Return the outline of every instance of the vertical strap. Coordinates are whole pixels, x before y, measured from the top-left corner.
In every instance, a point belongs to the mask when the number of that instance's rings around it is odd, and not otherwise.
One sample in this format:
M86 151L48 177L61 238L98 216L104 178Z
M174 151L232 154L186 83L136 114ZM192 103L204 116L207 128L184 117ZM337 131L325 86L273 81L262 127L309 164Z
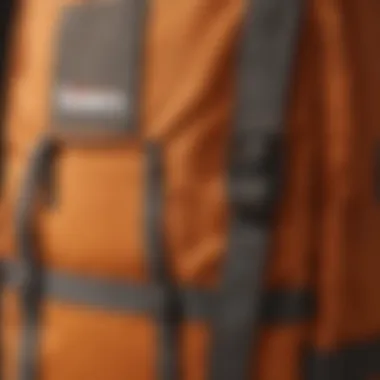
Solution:
M288 88L291 65L295 51L298 26L302 0L248 0L248 8L243 33L243 41L238 82L238 95L229 181L229 190L231 205L231 221L229 242L221 291L214 324L214 338L211 356L211 380L249 380L252 367L252 350L257 340L260 309L262 304L262 293L263 273L266 265L268 246L273 218L273 211L276 200L276 190L279 186L280 168L280 150L284 121L285 102Z
M43 139L38 145L31 158L29 166L18 203L16 213L16 231L18 246L18 252L22 266L22 278L20 279L21 305L23 320L19 361L19 380L35 380L38 378L36 360L38 349L38 339L41 291L41 278L39 258L37 246L33 234L33 220L34 210L41 195L41 186L48 168L53 161L53 155L55 151L55 145L50 139Z
M147 251L149 268L151 277L154 284L161 291L161 301L157 308L156 315L159 347L158 351L157 380L174 380L178 378L177 341L177 332L179 317L178 299L175 287L171 280L165 258L164 246L162 229L163 223L162 217L163 213L163 174L160 149L158 145L154 143L148 143L147 153L148 157L147 184L146 218L147 226Z

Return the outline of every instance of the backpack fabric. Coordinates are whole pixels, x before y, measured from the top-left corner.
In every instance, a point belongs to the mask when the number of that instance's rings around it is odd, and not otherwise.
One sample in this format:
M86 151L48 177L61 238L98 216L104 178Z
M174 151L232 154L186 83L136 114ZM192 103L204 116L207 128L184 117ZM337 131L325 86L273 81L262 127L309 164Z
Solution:
M378 46L380 4L372 0L52 0L3 1L0 32L2 128L0 227L1 276L0 367L2 380L373 380L380 376L380 244L379 124L380 73Z

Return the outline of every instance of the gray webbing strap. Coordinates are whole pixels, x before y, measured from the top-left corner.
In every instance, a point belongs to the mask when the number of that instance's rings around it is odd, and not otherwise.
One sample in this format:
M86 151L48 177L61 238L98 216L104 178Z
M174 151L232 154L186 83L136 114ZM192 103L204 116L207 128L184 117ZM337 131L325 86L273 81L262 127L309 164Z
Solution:
M160 289L162 293L162 303L158 308L156 313L158 341L159 346L158 355L158 380L174 380L178 379L177 340L177 332L179 320L179 308L178 297L175 286L172 282L166 261L166 257L162 231L163 221L163 176L162 159L159 145L149 141L147 149L147 182L146 186L147 190L146 203L146 225L147 257L151 279L154 285Z
M163 306L163 297L162 290L148 284L139 284L121 280L97 278L41 268L40 274L41 284L41 297L47 301L52 300L63 303L72 304L87 308L128 313L151 315ZM260 315L260 320L266 324L292 324L311 319L314 315L314 299L312 293L305 289L286 289L269 291L265 295L263 305ZM214 315L216 304L216 293L211 290L188 287L178 289L178 301L183 319L188 320L211 321ZM18 263L10 261L2 261L0 265L5 287L17 291L24 280L23 267Z
M214 339L211 354L211 369L210 380L249 380L252 366L252 350L257 340L259 319L263 293L262 288L264 270L266 265L273 210L276 202L276 191L279 185L280 146L291 66L295 51L302 0L248 0L248 8L243 33L243 42L241 60L239 69L236 117L232 149L229 188L231 204L231 221L229 246L226 256L225 269L214 324Z
M50 139L43 139L39 144L33 153L30 162L17 206L16 213L16 234L18 246L18 253L20 260L22 269L21 290L21 305L22 315L24 319L21 340L19 363L19 380L33 380L38 378L36 364L36 357L38 349L38 335L41 294L41 282L39 257L32 226L34 213L34 209L41 197L41 186L47 167L52 160L52 156L55 152L55 145Z

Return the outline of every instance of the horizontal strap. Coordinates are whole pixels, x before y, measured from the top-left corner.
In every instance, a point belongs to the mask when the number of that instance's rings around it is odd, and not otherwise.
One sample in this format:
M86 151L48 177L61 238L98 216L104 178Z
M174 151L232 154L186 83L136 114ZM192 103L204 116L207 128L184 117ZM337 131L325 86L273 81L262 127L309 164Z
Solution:
M310 351L307 360L306 373L305 380L366 380L373 379L380 376L380 337L374 340L350 345L335 351L327 352L320 352L314 349Z
M165 292L158 287L147 284L139 284L118 280L109 280L82 276L49 270L41 271L42 291L42 296L58 301L123 312L144 313L148 314L160 312L161 307L165 304ZM261 314L262 321L269 324L284 323L297 323L312 318L314 314L314 302L312 294L308 290L300 289L290 289L288 290L270 291L265 295L264 306ZM179 290L179 301L180 312L185 319L206 320L213 318L215 306L217 299L216 294L211 290L187 287ZM1 266L4 285L11 288L20 288L28 277L21 265L11 261L2 261Z

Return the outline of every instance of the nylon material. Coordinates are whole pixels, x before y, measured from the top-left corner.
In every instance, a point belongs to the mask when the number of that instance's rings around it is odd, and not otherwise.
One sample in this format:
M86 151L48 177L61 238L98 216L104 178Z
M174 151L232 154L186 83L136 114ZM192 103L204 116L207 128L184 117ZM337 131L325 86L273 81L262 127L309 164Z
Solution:
M41 132L45 129L47 121L47 105L46 100L48 96L49 80L49 69L51 56L49 47L53 44L54 34L52 32L57 14L57 2L50 2L46 4L36 1L29 1L24 3L17 15L14 45L10 52L13 72L13 79L10 83L5 133L6 155L7 166L4 193L4 202L8 208L3 213L4 223L9 226L5 229L0 229L0 242L4 241L4 247L14 248L13 210L20 187L21 179L24 175L27 161Z
M166 193L168 200L166 229L170 232L168 244L177 274L185 282L200 282L209 284L215 281L219 258L225 244L226 207L220 207L225 201L223 182L225 141L228 137L227 121L232 106L233 96L231 90L233 65L230 57L234 49L242 4L236 3L220 4L215 2L209 7L197 1L175 5L183 16L176 35L170 32L174 16L171 2L156 2L155 7L155 16L150 22L147 54L152 57L148 62L157 62L157 77L146 76L144 102L151 104L152 95L166 102L165 110L171 108L175 117L164 122L173 131L185 131L182 136L169 133L173 139L165 155L168 178ZM59 6L50 4L42 15L42 6L29 2L25 35L24 57L19 83L30 83L26 88L24 84L12 102L12 123L8 123L12 131L23 129L22 125L36 125L36 130L30 135L15 135L16 149L30 136L30 147L20 155L14 156L12 167L22 167L38 133L46 124L45 106L47 79L51 52L36 45L40 33L52 38L50 17L56 19ZM45 259L50 264L69 269L74 268L76 259L83 270L87 267L94 273L98 271L89 262L101 269L107 260L100 258L99 266L94 259L81 258L84 251L99 252L99 257L110 253L101 254L99 248L112 242L120 250L131 252L134 258L127 262L127 273L141 279L144 271L138 258L142 253L136 248L141 244L135 241L137 224L131 225L131 233L115 238L115 234L110 232L93 251L91 243L85 236L90 234L90 229L85 229L84 237L78 238L76 231L79 225L73 222L74 211L66 211L66 202L55 215L42 218L41 237L44 251L62 257L62 262L55 264L49 253ZM79 163L78 152L65 152L58 166L57 188L65 200L68 193L73 194L73 201L67 201L67 208L86 211L87 207L76 204L82 197L86 203L94 202L93 212L78 216L82 226L93 224L96 233L97 215L108 215L102 206L95 206L93 189L99 185L87 174L79 180L77 176L77 188L74 192L74 181L59 178L60 173L85 171L91 167L95 156L100 160L110 152L87 153L83 152ZM174 76L173 63L179 62L177 69L189 67L179 60L187 41L194 47L185 54L187 58L199 52L197 63L187 76L186 85L174 99L165 95L166 87L172 91L182 83L183 71ZM148 111L147 136L160 131L161 136L167 135L161 127L160 115L162 107L147 108L142 105ZM130 192L140 192L134 185L134 175L130 175L121 189L119 181L112 187L119 190L123 195L115 195L115 203L124 202ZM216 10L220 18L217 24L213 22L209 36L198 48L198 43L205 38L197 26L214 18ZM34 98L35 88L39 88L41 103L33 105L33 114L25 112L21 100ZM193 117L193 107L197 104L205 104L197 122ZM134 212L126 213L127 207L137 211L137 202L128 202L123 211L132 220ZM161 45L158 36L166 36L168 49L163 53ZM192 220L192 210L194 206L199 210L199 217ZM193 87L190 83L197 83L189 98L182 95ZM99 178L100 185L108 194L113 192ZM109 273L118 273L125 265L110 268ZM13 177L6 186L19 188ZM66 252L52 252L63 244ZM28 120L17 119L20 114L28 114ZM182 106L176 104L176 99L183 97ZM191 108L184 107L185 114L179 109L186 104ZM109 164L110 171L116 171L113 164ZM133 153L126 153L126 157L132 157ZM171 86L162 79L170 80ZM38 70L38 76L31 75ZM193 18L186 19L191 13ZM178 224L178 220L187 222ZM67 257L67 251L73 252ZM196 155L203 159L195 159ZM120 155L120 162L124 160ZM84 182L91 182L92 186Z
M52 124L60 133L81 137L88 140L100 140L104 145L107 137L115 139L135 130L138 125L137 116L138 89L140 80L141 54L144 45L145 15L145 1L122 0L110 3L96 3L92 4L80 3L62 8L60 14L54 74L54 82L52 88ZM121 34L125 37L120 39Z
M276 148L271 149L273 138L282 138L289 78L298 40L297 33L302 2L295 1L285 7L281 2L265 1L257 3L249 2L245 21L241 54L239 58L238 97L232 153L228 186L233 189L234 182L249 178L266 181L271 186L276 186L279 173L278 169L279 161L268 166L267 158L274 156L282 158ZM210 375L212 379L248 379L250 375L250 364L257 361L251 350L258 340L259 328L259 311L262 300L264 272L266 268L268 252L271 245L269 240L272 235L273 219L273 209L278 199L271 192L265 195L265 199L257 199L258 206L250 210L237 204L230 191L232 215L227 256L218 309L214 324L214 338ZM240 141L259 138L265 146L265 154L253 161L246 162L255 168L250 169L241 164L244 155L239 146ZM257 171L258 165L264 165L265 171ZM263 23L267 18L271 21L268 26ZM278 136L273 136L273 132L278 132Z
M43 4L37 1L32 1L22 7L20 29L19 53L22 58L22 64L18 72L17 80L12 85L12 92L7 132L9 145L17 150L18 154L27 155L42 131L47 128L48 114L47 102L50 84L50 68L52 59L51 48L54 42L54 36L55 22L58 15L58 2L52 2L48 4ZM24 156L21 160L27 158Z
M177 379L179 375L178 360L178 328L180 321L177 317L179 310L176 286L173 281L167 257L162 226L163 210L163 189L165 185L166 176L162 169L162 158L161 147L154 143L148 143L146 149L147 159L146 170L145 221L146 229L145 233L146 245L146 258L149 268L149 277L154 286L161 288L163 292L162 303L157 310L155 317L157 325L158 342L157 377L160 380L173 380Z
M303 355L300 355L303 351L306 336L307 326L302 325L291 327L282 327L264 328L260 346L260 365L252 380L257 378L265 380L281 379L288 380L303 380L303 371L300 369L303 364ZM185 325L182 331L184 335L188 339L188 345L182 347L184 354L183 358L184 370L184 380L207 380L207 370L209 361L210 337L209 332L206 326L198 325ZM276 357L276 365L273 365L273 358Z
M107 373L115 374L115 379L123 379L130 376L140 379L154 380L154 351L157 347L155 342L154 323L150 318L127 316L107 311L101 311L49 301L43 308L43 320L39 361L42 365L41 379L46 380L65 379L70 378L79 380L82 375L101 380L108 379ZM303 345L303 326L288 327L265 327L260 347L261 366L260 371L263 375L263 379L272 379L281 368L285 377L294 372L300 359L296 354ZM206 380L210 342L209 325L199 322L184 323L180 330L180 361L184 380L201 379ZM8 322L17 327L15 315L16 311L8 306ZM272 357L285 357L283 366L273 366ZM11 356L10 345L18 342L12 339L6 342L5 348ZM135 363L147 363L143 366L136 366ZM126 335L129 339L118 339ZM11 376L8 380L17 380ZM107 350L99 349L107 346Z
M214 111L208 112L210 116L200 121L199 128L188 128L188 132L183 138L174 140L167 159L169 176L173 178L173 185L169 185L168 196L171 201L167 212L168 224L167 229L171 231L174 238L170 245L172 252L181 252L181 255L173 254L178 270L178 276L186 282L210 284L215 282L219 259L225 245L225 238L223 232L226 228L227 214L225 207L219 207L224 203L223 177L222 173L224 160L223 150L226 137L217 135L221 132L219 125L225 122L227 112L223 111L231 108L232 98L230 92L231 83L227 83L222 86L222 91L218 91L221 95L213 96ZM215 40L223 41L223 45L215 49L219 52L215 59L209 53L205 55L211 62L206 65L196 65L198 71L204 70L208 80L201 76L199 83L203 80L212 89L221 87L218 83L231 82L233 80L221 80L225 75L226 68L215 72L211 67L216 66L214 62L223 57L228 57L233 51L236 38L236 31L241 13L241 5L231 3L227 10L225 4L211 9L199 7L194 4L183 5L183 14L187 16L190 7L195 18L189 20L185 25L197 37L193 38L195 42L199 42L199 28L193 28L194 23L201 17L214 17L212 13L217 9L221 16L214 33L210 37L209 42L202 45L205 53L214 36L219 35ZM170 30L169 12L164 12L166 6L162 3L156 5L157 14L155 24L161 24L159 30L163 35ZM190 220L193 206L200 206L197 220L191 223L192 227L186 226L181 227L177 220ZM161 61L174 60L173 54L182 54L179 50L180 42L176 51L171 52L169 57L165 54L160 54L159 65ZM153 88L158 78L157 74L148 86ZM184 33L175 38L185 38L193 34ZM166 65L167 74L159 77L167 78L169 74L168 69L171 65ZM195 155L203 158L202 162L194 159ZM133 265L140 274L139 265ZM199 241L199 244L191 244L191 241ZM53 241L53 236L49 239L46 235L47 241ZM182 162L180 171L177 162ZM193 172L193 179L187 175ZM64 268L71 269L68 265L64 264ZM200 237L191 239L191 235ZM50 225L50 220L43 224ZM223 133L228 134L227 127ZM189 119L185 122L189 123L193 121ZM207 124L207 129L201 126ZM180 46L187 46L184 42ZM192 181L196 185L189 185ZM189 135L195 136L187 139ZM195 229L194 233L188 232ZM39 23L44 24L40 19Z
M321 96L320 75L321 60L314 54L318 46L318 31L312 8L309 3L305 8L305 16L302 22L302 31L300 38L299 50L294 70L294 81L292 85L287 121L285 128L284 150L283 187L281 195L282 200L277 209L276 227L274 232L272 252L266 280L267 287L271 288L293 286L304 286L311 281L311 271L310 262L316 249L318 239L316 235L318 224L316 209L318 205L318 187L316 183L319 179L317 150L321 149L318 145L319 132L321 123L320 116L322 112L319 102Z
M181 367L181 379L186 380L207 380L206 371L209 365L209 355L210 341L209 326L202 323L186 323L181 328L180 333L182 337L179 354Z
M51 155L54 150L54 144L48 139L41 138L41 139L31 155L21 187L16 206L15 215L15 225L17 245L17 255L20 261L21 271L22 276L20 285L20 300L22 316L22 331L19 351L18 356L18 379L23 380L35 379L38 375L38 370L36 364L37 357L38 337L38 332L40 316L40 287L39 264L40 258L36 248L33 232L33 219L36 206L40 201L40 186L43 173L46 164L52 159Z
M0 335L1 339L1 365L0 372L3 379L17 380L18 364L18 356L20 341L20 328L21 324L20 311L18 300L16 295L14 292L2 289L1 306L2 313L0 321L1 331Z
M349 185L349 158L351 147L351 139L352 123L350 111L352 107L350 75L351 70L347 48L345 42L346 36L343 22L344 14L344 5L339 1L324 1L313 4L316 19L318 23L319 37L321 42L322 76L322 87L323 115L321 137L324 142L324 153L321 159L322 180L321 197L322 197L320 227L320 242L318 246L318 268L324 268L318 271L317 280L318 294L320 311L315 328L315 346L326 349L336 346L341 338L341 332L342 322L345 317L343 313L344 276L346 244L348 195L350 190Z
M121 215L116 216L116 225L122 226L124 224L129 231L126 244L126 231L111 231L111 224L108 232L103 233L104 240L99 238L100 243L93 248L90 237L90 229L86 229L88 238L72 238L77 235L78 224L72 222L76 210L86 211L90 203L96 204L94 191L103 180L93 181L99 174L92 171L94 155L101 166L102 156L107 161L110 172L124 179L118 180L112 187L113 179L109 184L109 188L103 183L105 194L114 194L123 202L130 193L138 194L139 189L131 186L137 176L129 168L140 164L134 153L111 153L116 163L112 164L108 158L109 152L100 152L90 154L83 152L66 152L65 157L79 168L73 172L82 170L85 174L77 183L78 188L82 187L85 191L78 194L69 183L68 193L74 192L74 208L65 213L68 217L60 218L62 212L56 210L53 218L49 215L43 223L41 234L44 251L49 252L47 261L55 265L54 259L50 260L49 255L62 257L62 267L73 268L78 260L80 266L87 267L88 261L92 263L94 251L98 253L100 263L93 261L99 272L105 263L109 262L109 242L113 242L120 259L109 271L110 273L122 271L126 267L126 271L136 277L142 278L144 272L138 238L138 218L134 218L133 208L138 213L138 202L129 202L121 207L129 221L122 219L117 223ZM54 26L62 3L54 2L44 5L32 0L23 9L22 21L21 48L22 64L19 69L17 82L13 84L8 126L10 133L8 140L11 177L7 178L7 190L10 205L14 204L13 195L19 187L19 179L23 174L23 168L38 136L47 125L47 114L46 101L49 93L50 71L52 56L50 48L55 38ZM77 219L83 225L94 225L95 232L97 227L108 211L103 201L103 207L94 205L94 210ZM79 246L75 247L70 256L55 252L55 245L59 246L63 240L64 251L69 252L73 239ZM91 252L91 259L81 257L82 251L87 249L88 245ZM66 168L58 168L58 173L64 172L69 173L72 169L71 164ZM86 203L75 210L76 200L80 201L82 197ZM124 169L118 161L128 160ZM107 201L113 210L112 202L120 203L115 199ZM11 224L11 216L7 215L4 221ZM88 166L94 177L85 173ZM65 198L66 190L64 186L60 192ZM123 258L126 251L131 253L127 259ZM120 189L120 195L116 194L114 189ZM131 200L136 201L136 196L130 195ZM14 245L7 242L8 247ZM103 249L101 254L100 248L106 245ZM22 136L17 132L22 130Z
M306 341L308 326L304 324L299 324L301 325L269 329L265 328L262 333L258 354L259 358L257 362L259 363L258 367L254 370L254 374L250 379L271 380L275 379L288 380L304 380L303 366L304 362L304 348ZM276 365L274 365L273 358L276 358Z
M142 148L132 146L128 149L112 149L101 152L97 150L70 149L69 151L63 151L56 164L57 207L46 211L41 217L40 237L41 247L47 265L64 270L95 275L141 280L146 278L147 274L143 256L143 216L141 211L144 203L145 171ZM89 226L84 230L82 226Z
M134 379L155 380L156 369L154 363L154 359L156 347L154 322L149 319L129 317L120 318L117 314L110 314L106 312L95 312L53 302L45 306L40 350L41 380L59 380L91 378L98 380L109 379L110 374L115 380L123 380L130 377ZM207 365L208 330L207 324L195 322L183 324L180 333L180 361L184 380L205 379L205 369ZM18 340L16 336L17 332L8 329L9 340L5 340L6 364L7 371L15 371L17 366L15 358L16 353L12 347ZM17 380L14 372L6 372L11 374L6 380ZM119 339L124 335L129 339ZM137 366L136 363L145 363Z
M85 310L81 308L50 302L44 306L44 315L41 332L40 362L41 366L41 380L68 380L92 379L101 380L108 379L123 380L127 378L146 380L155 380L154 360L156 347L154 322L146 318L121 315L105 312L97 312Z
M222 172L219 165L213 163L215 158L212 157L216 151L216 156L223 157L223 150L221 147L224 143L215 142L216 136L218 135L216 127L213 126L209 129L216 133L207 133L207 137L205 136L201 138L197 137L203 133L199 131L193 133L190 130L198 128L188 128L182 139L179 138L178 135L173 134L173 149L170 150L170 159L168 153L168 162L174 158L176 164L181 161L182 168L188 167L188 171L181 173L177 170L176 175L172 174L178 181L170 188L176 190L169 193L170 197L177 195L176 200L180 204L178 213L180 216L183 209L183 204L189 203L185 199L201 199L201 201L197 201L189 204L197 206L207 205L207 207L201 207L200 213L203 215L201 224L196 221L192 223L194 230L198 225L203 224L209 226L216 224L215 233L210 235L210 239L201 239L209 242L210 247L203 248L205 251L212 252L202 257L205 253L201 253L203 246L198 250L198 246L193 244L184 244L182 245L175 242L171 245L179 247L172 251L181 253L175 256L179 257L185 252L183 259L178 258L179 274L180 278L185 278L188 282L195 281L193 282L204 281L210 284L216 280L212 274L217 272L219 257L220 247L226 246L223 237L223 233L219 232L223 230L223 219L227 220L227 215L223 216L226 211L220 211L220 207L216 204L220 201L224 202L225 197L223 192L223 188L220 184L220 179L223 175L218 172ZM50 37L47 31L47 25L53 23L51 15L52 8L55 7L54 2L50 2L37 5L37 1L27 1L25 7L25 11L23 17L26 21L27 17L29 22L22 23L22 29L26 29L22 33L24 42L23 43L22 52L19 66L17 70L17 79L10 89L11 100L8 126L8 137L10 150L9 157L11 157L7 182L7 189L10 200L18 187L18 178L23 169L27 154L34 144L35 138L43 127L40 121L43 121L45 116L41 110L44 108L43 101L43 97L38 96L45 93L43 87L46 79L42 73L45 73L46 62L43 60L49 55L45 50L45 44L40 42L46 42ZM372 273L377 266L374 258L375 254L367 250L375 240L376 236L375 232L377 224L377 214L375 211L373 215L374 219L373 224L373 229L370 228L371 231L361 235L361 239L366 240L362 246L360 242L351 241L352 253L350 253L350 260L354 257L358 259L349 263L350 273L345 279L346 283L355 277L354 285L347 292L347 298L354 291L360 294L364 290L367 296L362 297L359 295L358 298L363 298L363 302L364 308L370 312L362 313L350 318L344 318L344 322L340 324L342 328L342 339L346 339L346 337L357 337L365 333L370 333L367 326L374 330L377 329L377 311L373 312L373 305L378 304L371 292L367 292L367 286L371 289L377 288L377 280L378 276ZM306 251L306 236L304 242L294 242L291 244L290 238L287 244L280 237L276 244L280 247L279 251L283 252L283 259L273 260L273 267L275 268L272 283L282 284L295 281L291 274L291 267L296 268L294 276L299 278L297 281L303 282L302 268L297 269L297 265L292 261L296 254L301 256L301 251ZM375 88L376 72L375 67L368 71L368 77L366 82L361 89L357 91L357 96L360 100L356 98L354 106L355 109L362 107L360 111L367 114L367 118L360 118L361 122L356 125L360 126L358 133L362 136L365 130L367 123L372 125L372 123L377 124L377 108L376 100L379 97L375 94L363 92L363 87L370 88ZM215 105L215 111L210 113L209 118L201 118L197 117L196 123L189 120L185 123L183 119L174 117L179 115L175 110L167 111L161 110L163 116L160 119L160 125L175 125L175 120L179 120L178 126L191 125L203 126L213 120L215 121L209 123L216 126L217 122L225 123L225 116L223 112L218 112L219 106ZM293 236L300 236L304 234L297 231L305 231L306 225L301 229L302 221L307 219L307 216L302 216L302 205L306 205L307 199L301 198L298 215L294 209L298 206L295 200L297 195L294 195L294 203L289 201L289 203L284 210L284 221L292 220L290 228ZM195 172L200 173L198 177L202 178L202 186L199 186L199 196L195 196L192 190L186 192L183 188L195 189L186 183L187 174ZM170 15L164 16L167 11L168 7L173 5L168 3L166 8L162 4L161 30L163 34L169 35L169 31L172 31L168 18L171 17L176 18L178 13L174 12ZM217 96L221 96L219 100L224 110L229 109L232 96L229 92L230 88L226 85L225 90L221 92L224 96L218 94L211 97L213 102L217 103ZM373 17L377 14L376 10L367 13L365 25L368 25L368 30L362 34L369 35L364 38L366 44L372 37L375 38L376 33L373 29L369 30L372 23L369 14ZM373 55L368 53L361 63L355 65L355 70L362 72L367 71L368 67L363 62L368 60L373 62L373 66L377 61ZM290 189L297 188L301 194L301 188L306 187L306 182L301 187L301 169L299 169L299 177L295 175L290 177L289 182L294 182ZM366 273L365 280L366 284L363 288L357 285L357 281L363 281L363 278L357 277L353 272L354 268L359 267L363 268L363 273ZM0 228L1 235L0 239L6 241L3 246L11 247L9 240L11 236L7 229ZM325 60L325 55L319 54L321 51L319 45L313 45L314 53L314 57L319 60ZM345 305L344 315L348 311L352 312L355 308L355 312L362 310L362 307L357 307L350 301L350 305ZM207 160L192 160L196 155L191 155L191 151L197 151L200 157L205 157L207 152L212 152ZM182 85L181 81L182 77L178 74L177 81L172 81L173 87L167 86L168 93L174 89L176 85L178 86ZM319 122L319 125L324 125L324 121L320 122L321 116L320 109L316 108L314 112L314 120ZM171 74L169 68L164 76L160 79L160 83L169 82L171 81ZM213 184L213 191L208 190L208 177L212 178L212 171L216 171L215 179L209 181ZM358 197L367 197L367 189L363 187L357 192ZM368 205L369 201L362 199L352 206L355 209L364 204ZM162 91L156 89L156 98L157 102L161 101L166 103L167 101L164 95L160 101L158 94ZM268 371L268 376L274 374L275 370L273 364L270 369L268 363L268 369L262 371ZM305 157L306 161L310 160L305 153L300 152L296 154L301 162L301 157ZM354 175L352 179L359 187L361 177ZM183 141L178 145L188 146L188 149L174 148L175 144L180 141ZM201 371L195 364L193 369L188 369L198 375ZM9 210L5 210L5 214L10 214L13 207L12 202L8 202ZM322 144L326 139L319 136L319 143L322 152L324 147ZM188 136L193 136L191 144L186 144L184 139ZM336 75L325 73L326 80L324 82L330 82L331 77ZM195 28L200 36L205 30L201 28L201 21L199 27ZM375 3L368 2L359 6L362 12L364 6ZM198 167L202 167L203 162L206 162L207 170L198 169ZM157 39L155 42L158 49L160 35L156 33ZM341 43L330 43L334 48L339 47ZM168 163L169 170L174 172L174 162L172 166ZM304 85L307 87L315 88L311 82ZM359 218L358 223L363 224L367 224L363 219ZM326 287L325 298L329 297L328 287ZM301 147L303 137L298 135L299 141ZM175 54L181 48L177 46L178 50L174 49L171 54ZM294 151L299 149L293 144L291 150ZM361 323L360 327L353 327L358 321ZM326 130L329 128L323 128L324 137L326 137ZM369 318L364 321L363 316L365 313ZM302 105L296 105L295 109L303 108ZM178 7L186 7L178 1ZM182 244L184 240L191 241L191 239L187 238L183 240L179 239ZM355 212L351 214L354 219L357 219ZM290 260L288 265L285 258L289 256ZM326 4L318 5L319 9L323 8ZM364 254L356 255L358 251L362 252L366 251ZM213 209L209 209L208 204L213 204ZM189 105L188 109L190 114L193 110ZM307 130L311 124L309 121L305 130ZM214 144L206 141L210 140L214 139ZM364 54L357 54L356 57L362 57ZM11 223L4 222L7 228ZM269 363L270 354L268 354L268 359L264 359ZM303 83L307 79L298 79ZM339 99L341 98L338 93L335 98ZM361 156L357 150L355 156ZM189 216L191 207L188 207L188 214ZM154 134L153 121L151 122L152 128ZM183 246L190 247L187 249L182 249ZM184 50L187 44L182 44ZM364 64L361 69L359 68L360 64ZM363 140L356 142L360 145ZM230 32L226 28L226 35ZM151 116L153 120L154 112L152 112ZM181 106L178 104L177 112ZM291 213L289 217L286 216L287 213ZM360 13L359 8L355 13ZM210 17L215 10L215 9L210 13ZM220 39L225 41L225 36ZM203 278L210 277L207 281ZM180 21L186 21L185 17ZM207 50L206 44L203 50ZM192 99L198 99L195 95ZM187 165L182 164L186 160ZM305 181L309 181L307 175ZM202 230L208 232L208 228ZM83 263L84 269L87 263ZM194 51L190 54L195 56ZM198 170L193 169L196 165ZM307 164L305 161L305 172ZM173 221L174 229L176 223ZM189 23L192 20L189 16ZM362 81L363 77L357 80ZM362 148L365 152L368 149ZM324 169L327 171L327 164ZM376 51L372 48L368 50ZM367 104L366 108L362 104ZM158 114L159 106L156 110ZM198 144L199 140L203 144ZM140 273L140 269L135 270ZM114 274L111 270L109 274ZM189 374L189 380L191 379L191 375ZM151 86L148 82L147 87ZM194 115L199 113L192 112ZM124 193L120 198L123 199ZM230 12L231 18L233 12ZM167 56L166 53L161 56ZM83 168L86 166L83 162ZM296 168L293 171L298 172ZM213 230L214 226L209 228ZM334 303L335 299L330 302ZM149 110L153 111L153 107ZM199 179L195 175L194 178ZM198 231L202 231L200 227ZM193 338L198 342L197 338ZM237 3L233 6L238 6ZM235 12L233 17L236 17ZM166 59L162 58L163 62ZM211 145L214 148L210 149ZM295 252L294 257L292 252ZM204 192L202 188L206 189ZM365 211L363 209L363 216ZM291 372L286 371L287 374ZM180 27L178 30L182 30ZM342 107L345 109L348 107ZM12 356L11 352L9 355Z
M348 344L337 349L328 351L310 350L307 356L305 378L308 380L320 380L324 379L333 380L337 379L342 380L348 379L357 380L375 379L380 373L380 341L374 335L367 340L352 341Z
M288 102L284 98L288 89L292 72L289 66L293 63L292 57L294 40L280 37L285 29L290 34L297 33L299 13L298 5L291 5L273 0L269 0L248 5L248 7L254 6L254 11L247 11L247 19L244 25L244 37L248 34L260 36L265 36L265 43L259 42L243 48L241 56L240 70L249 70L250 75L245 78L239 77L238 87L242 94L249 94L249 96L239 96L237 113L239 114L239 126L243 131L252 129L252 115L254 115L254 126L256 130L278 132L283 126L283 114ZM277 87L268 85L273 82L277 83ZM261 57L260 63L255 57ZM255 91L254 88L260 88L260 91ZM261 17L256 17L257 13Z
M10 68L10 59L8 52L13 41L14 29L14 21L16 17L16 12L17 10L14 2L10 1L3 1L0 19L0 55L1 59L0 66L0 110L1 114L0 121L3 126L6 118L5 113L7 102L7 94L10 81L12 77L12 71ZM0 136L0 149L1 147L0 156L1 161L0 168L0 187L1 195L2 197L5 169L5 155L4 132Z
M233 58L243 2L219 1L207 1L192 0L187 2L153 1L151 10L154 15L149 24L146 56L153 59L147 61L143 94L145 101L143 105L143 128L147 137L165 140L164 161L166 177L165 200L165 221L166 239L175 274L180 282L207 285L215 284L219 266L220 256L224 250L227 215L225 189L223 185L226 159L225 150L229 133L228 127L233 101L232 89L234 68Z
M169 307L166 291L170 290L162 284L141 284L128 281L122 281L114 279L96 278L70 273L55 271L42 271L40 280L43 285L41 298L65 304L72 304L89 308L136 315L148 315L153 314L157 317L165 317L165 307ZM266 292L260 312L260 320L264 325L279 324L293 324L310 319L315 315L315 300L312 292L304 288L283 288ZM175 302L181 316L187 320L208 320L214 317L218 299L218 294L215 290L187 287L177 289ZM24 267L16 262L2 262L1 269L3 276L3 283L6 288L16 289L21 286L25 280Z
M11 256L6 252L16 252L15 242L14 235L14 222L12 217L14 216L13 210L14 208L12 204L10 204L9 198L5 195L0 205L0 258Z
M145 183L145 192L144 221L146 226L145 230L146 252L146 257L148 264L151 281L156 284L163 285L171 283L171 278L170 269L167 264L167 255L162 226L163 210L163 191L166 181L166 177L162 167L162 158L161 147L153 143L148 143L146 150L147 157L145 170L146 174Z
M380 55L376 47L380 30L376 17L380 10L379 3L372 1L360 4L350 0L345 6L345 17L343 21L346 32L346 43L348 47L350 63L353 69L352 76L353 117L354 127L352 133L352 150L350 158L350 193L348 214L347 239L347 253L345 258L346 270L344 277L345 292L343 298L342 339L344 345L352 341L361 341L364 336L368 337L380 335L380 306L376 289L380 288L380 281L378 269L380 265L379 251L380 247L379 233L380 223L380 214L375 192L377 179L379 174L376 167L377 162L380 114L377 100L380 95L379 66L375 63L379 62Z
M229 90L233 86L234 66L233 58L237 44L243 6L243 1L210 0L206 3L200 0L193 0L174 4L168 0L152 0L151 16L147 37L146 56L154 57L154 61L147 60L144 81L143 126L149 139L168 139L174 144L183 135L194 136L210 129L225 133L233 102L233 97ZM222 125L215 124L218 117ZM197 128L193 128L194 123L198 124ZM172 30L178 31L173 35Z

